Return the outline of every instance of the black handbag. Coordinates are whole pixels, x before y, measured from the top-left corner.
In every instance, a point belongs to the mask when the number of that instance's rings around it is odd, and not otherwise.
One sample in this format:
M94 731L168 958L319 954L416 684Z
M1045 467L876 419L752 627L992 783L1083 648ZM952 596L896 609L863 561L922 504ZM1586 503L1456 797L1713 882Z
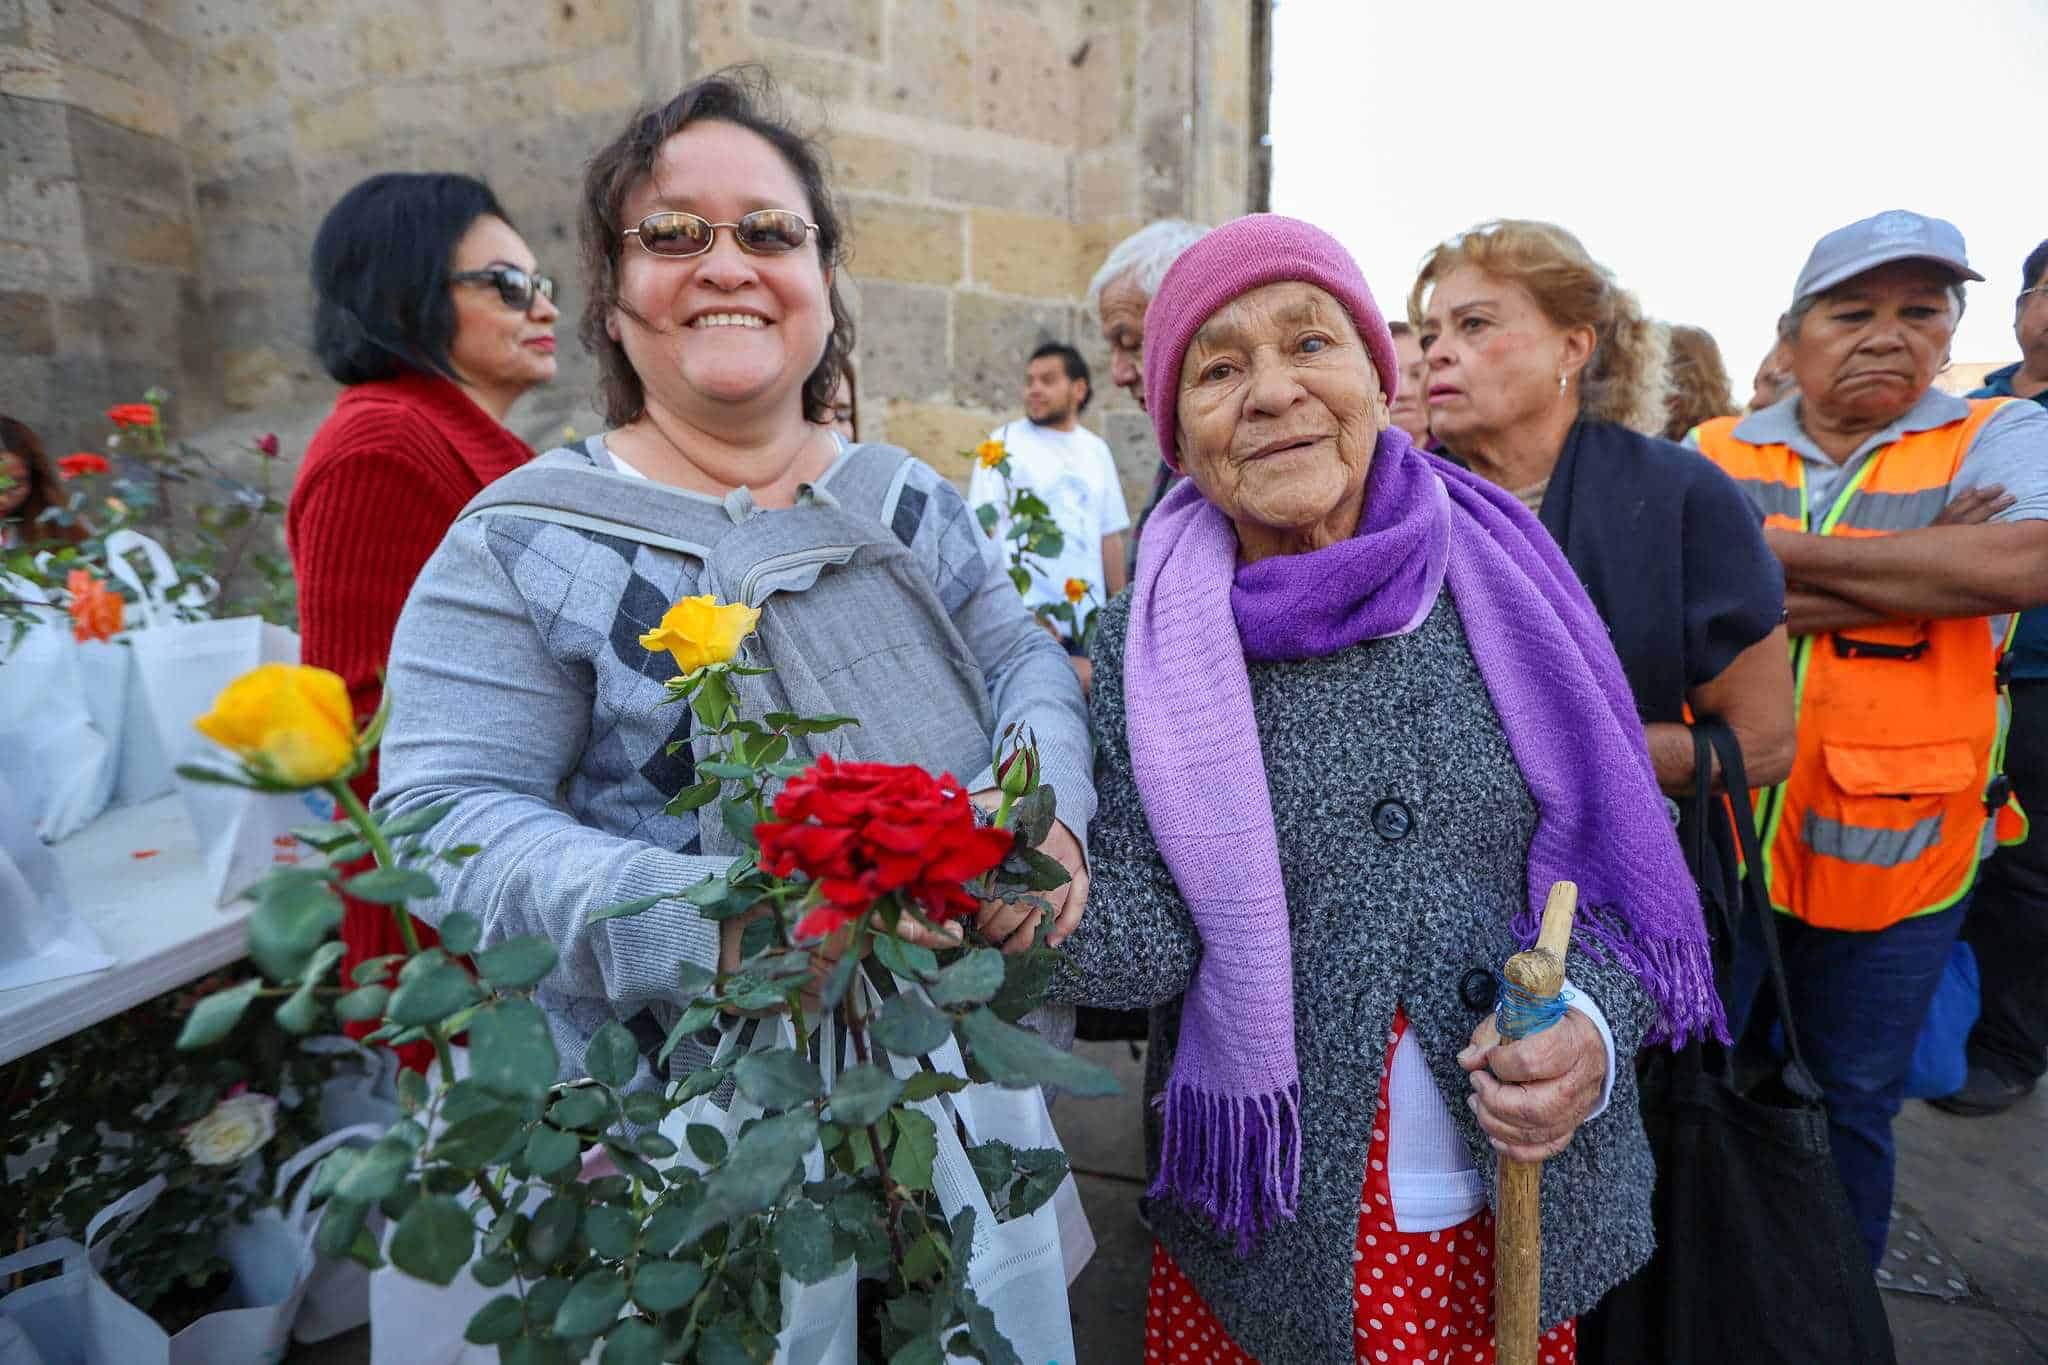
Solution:
M1582 1362L1681 1364L1787 1362L1791 1365L1884 1365L1895 1360L1890 1331L1867 1257L1831 1157L1825 1112L1802 1054L1791 1010L1739 746L1727 726L1710 718L1694 725L1698 777L1686 829L1688 857L1715 857L1709 821L1724 818L1710 787L1713 754L1719 754L1745 869L1723 868L1719 884L1734 893L1712 907L1726 944L1743 915L1758 916L1789 1059L1751 1084L1737 1085L1729 1050L1713 1043L1647 1054L1639 1068L1642 1111L1658 1174L1652 1209L1658 1246L1648 1266L1615 1289L1579 1325L1579 1351Z

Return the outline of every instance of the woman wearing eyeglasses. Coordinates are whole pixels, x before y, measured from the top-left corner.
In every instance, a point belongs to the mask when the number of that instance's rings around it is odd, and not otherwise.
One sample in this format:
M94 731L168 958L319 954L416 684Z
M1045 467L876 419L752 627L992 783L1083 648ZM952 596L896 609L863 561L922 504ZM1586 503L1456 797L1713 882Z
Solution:
M394 637L380 807L393 815L450 804L426 838L436 847L481 846L448 872L430 913L469 912L482 922L484 942L544 933L560 947L559 966L537 986L565 1076L580 1075L588 1040L609 1021L623 1022L643 1044L643 1078L681 1014L677 966L735 967L744 925L708 920L678 894L731 866L735 840L718 817L670 810L671 799L697 780L690 709L662 703L677 662L643 640L677 601L704 593L761 609L747 655L773 674L735 680L741 713L830 711L857 717L859 726L804 741L845 760L919 764L987 794L996 739L1014 725L1034 732L1060 818L1044 848L1075 874L1054 896L1056 943L1075 927L1086 894L1081 842L1094 802L1085 704L1063 649L1032 621L960 493L929 466L896 447L849 443L825 424L853 328L834 286L845 243L816 147L774 115L765 78L721 73L698 81L663 107L640 114L589 163L580 218L587 291L580 335L597 357L608 430L513 473L463 514L420 577ZM991 943L1028 948L1038 915L1032 907L987 905L976 926ZM711 1054L689 1037L666 1059L665 1071L686 1075ZM610 905L651 896L671 896L636 916L592 920ZM822 971L837 950L826 942L812 960Z
M373 714L380 700L393 631L412 583L464 505L490 481L530 460L533 452L502 423L518 398L556 375L553 285L487 185L456 174L382 174L354 186L329 212L313 245L314 347L327 372L345 387L308 449L290 500L286 531L298 585L303 660L343 676L359 718ZM350 901L344 920L344 974L364 959L405 950L388 908ZM355 783L366 800L378 783L374 766ZM425 1047L402 1049L408 1065L425 1066Z

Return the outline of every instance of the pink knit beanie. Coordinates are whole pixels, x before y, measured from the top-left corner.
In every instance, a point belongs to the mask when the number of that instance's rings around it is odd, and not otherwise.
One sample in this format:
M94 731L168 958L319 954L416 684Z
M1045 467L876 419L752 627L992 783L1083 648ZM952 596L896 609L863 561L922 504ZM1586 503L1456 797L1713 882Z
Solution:
M1197 331L1224 305L1259 286L1284 281L1306 282L1324 289L1344 305L1378 372L1381 385L1390 404L1397 390L1398 364L1392 336L1360 269L1345 248L1326 232L1304 221L1262 212L1246 216L1212 230L1188 247L1170 268L1147 309L1144 334L1144 372L1147 410L1153 420L1162 459L1179 471L1176 448L1178 383L1186 350Z

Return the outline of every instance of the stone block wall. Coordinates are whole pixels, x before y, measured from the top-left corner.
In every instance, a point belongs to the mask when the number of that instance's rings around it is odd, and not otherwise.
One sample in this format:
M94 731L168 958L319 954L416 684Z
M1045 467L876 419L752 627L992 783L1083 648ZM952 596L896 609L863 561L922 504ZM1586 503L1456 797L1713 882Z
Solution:
M277 429L294 450L324 415L334 390L311 356L306 260L320 218L346 188L378 170L460 169L486 177L563 290L559 381L514 410L514 426L536 443L554 439L565 420L588 430L592 367L572 338L578 310L574 199L584 160L637 107L731 61L765 63L830 149L854 244L845 283L858 311L862 435L898 442L964 479L956 454L1018 409L1024 358L1041 339L1078 343L1103 382L1085 420L1111 439L1135 498L1150 477L1149 437L1133 403L1107 386L1107 359L1081 298L1107 247L1154 216L1222 219L1253 208L1265 73L1254 24L1267 0L0 0L0 408L32 422L62 451L103 437L98 412L156 382L176 391L180 425L232 436Z

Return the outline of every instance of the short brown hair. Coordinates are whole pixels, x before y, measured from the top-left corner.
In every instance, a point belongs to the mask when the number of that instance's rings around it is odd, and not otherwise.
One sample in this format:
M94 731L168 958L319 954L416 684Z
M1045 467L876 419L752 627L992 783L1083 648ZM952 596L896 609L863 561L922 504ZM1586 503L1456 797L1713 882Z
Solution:
M707 120L726 122L758 134L780 154L805 193L823 267L832 270L844 262L847 245L841 220L826 184L822 148L785 116L772 78L759 66L730 67L693 82L661 108L641 110L613 141L596 153L586 170L578 224L587 292L579 333L599 364L600 406L608 423L616 427L639 417L645 408L645 389L622 346L606 329L613 308L629 312L618 294L619 261L625 247L623 207L628 194L651 171L665 142L691 124ZM833 327L821 360L802 386L804 417L813 422L829 422L840 367L854 345L854 325L834 279L828 291Z
M1661 433L1667 419L1665 410L1667 329L1645 316L1634 294L1620 286L1611 272L1592 259L1575 235L1557 225L1533 220L1502 219L1484 223L1435 247L1425 259L1408 299L1409 320L1420 328L1426 295L1438 280L1467 265L1526 288L1546 317L1559 327L1591 326L1595 333L1595 351L1579 377L1585 416L1615 422L1645 434Z
M1671 387L1666 402L1668 419L1662 434L1668 439L1679 442L1698 424L1737 412L1732 396L1731 383L1722 355L1711 333L1691 325L1672 325L1669 329L1670 344L1667 371Z

